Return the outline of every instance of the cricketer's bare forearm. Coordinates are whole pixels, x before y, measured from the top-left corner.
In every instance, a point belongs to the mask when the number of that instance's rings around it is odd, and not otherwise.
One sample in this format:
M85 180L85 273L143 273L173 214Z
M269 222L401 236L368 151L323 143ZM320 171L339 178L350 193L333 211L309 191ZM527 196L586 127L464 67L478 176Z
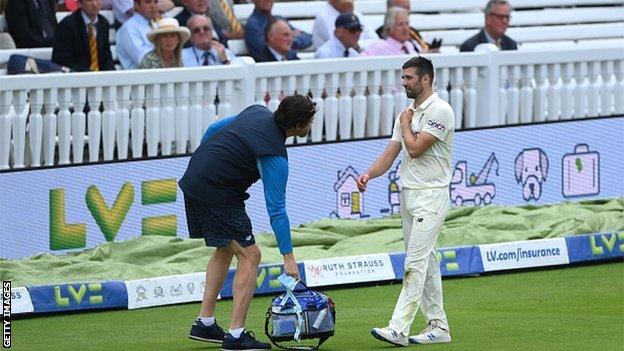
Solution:
M390 141L383 153L378 157L370 168L365 172L369 175L371 179L383 175L392 165L394 161L398 155L401 149L401 144L395 141Z

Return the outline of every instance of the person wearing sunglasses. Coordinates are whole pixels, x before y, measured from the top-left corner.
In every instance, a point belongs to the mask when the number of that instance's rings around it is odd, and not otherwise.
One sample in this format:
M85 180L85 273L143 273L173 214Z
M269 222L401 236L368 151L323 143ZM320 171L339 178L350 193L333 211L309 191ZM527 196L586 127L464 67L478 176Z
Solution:
M491 43L495 45L501 50L517 50L517 42L505 35L505 33L509 25L511 17L511 6L507 0L489 0L485 8L485 26L480 32L466 40L460 47L461 52L473 51L477 45L484 43Z
M225 65L230 63L235 57L234 53L213 37L213 27L211 19L203 15L194 15L188 20L187 24L191 34L190 40L191 46L182 50L182 59L185 67L211 66L216 65Z
M183 7L182 11L175 17L177 19L181 26L185 26L188 27L188 20L194 15L205 15L209 17L210 9L208 0L181 0ZM227 47L228 43L228 38L224 34L224 32L220 26L215 23L212 24L213 30L212 36L217 39L224 45ZM191 46L191 42L189 40L183 48L187 48Z

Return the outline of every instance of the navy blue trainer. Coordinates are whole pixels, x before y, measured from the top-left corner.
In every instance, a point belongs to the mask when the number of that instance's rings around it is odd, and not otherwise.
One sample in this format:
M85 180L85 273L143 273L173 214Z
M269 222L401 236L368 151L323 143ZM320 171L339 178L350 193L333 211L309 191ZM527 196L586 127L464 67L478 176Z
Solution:
M209 326L204 325L199 319L196 319L189 333L189 338L196 340L214 343L222 343L224 338L225 334L224 330L220 326L219 327L215 319L215 323Z
M243 350L250 351L254 351L271 350L271 345L268 343L260 342L255 339L255 335L250 331L244 331L239 338L235 338L229 333L226 334L223 340L222 347L222 351L238 351Z

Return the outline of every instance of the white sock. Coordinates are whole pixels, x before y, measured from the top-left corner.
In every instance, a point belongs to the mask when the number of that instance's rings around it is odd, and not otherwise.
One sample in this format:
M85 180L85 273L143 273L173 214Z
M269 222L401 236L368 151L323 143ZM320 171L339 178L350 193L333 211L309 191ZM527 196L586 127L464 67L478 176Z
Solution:
M215 317L213 316L207 317L203 317L199 316L198 318L205 326L209 326L214 324L215 322Z
M244 331L244 327L239 327L241 328L234 329L230 329L229 332L234 338L239 338L243 331Z

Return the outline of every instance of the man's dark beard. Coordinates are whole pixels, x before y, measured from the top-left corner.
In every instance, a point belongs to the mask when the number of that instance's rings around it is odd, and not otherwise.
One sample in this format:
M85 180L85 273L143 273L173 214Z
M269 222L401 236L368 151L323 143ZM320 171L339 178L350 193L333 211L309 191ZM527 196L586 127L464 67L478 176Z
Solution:
M417 95L413 90L408 90L410 91L406 91L406 94L407 98L414 99L416 99Z

